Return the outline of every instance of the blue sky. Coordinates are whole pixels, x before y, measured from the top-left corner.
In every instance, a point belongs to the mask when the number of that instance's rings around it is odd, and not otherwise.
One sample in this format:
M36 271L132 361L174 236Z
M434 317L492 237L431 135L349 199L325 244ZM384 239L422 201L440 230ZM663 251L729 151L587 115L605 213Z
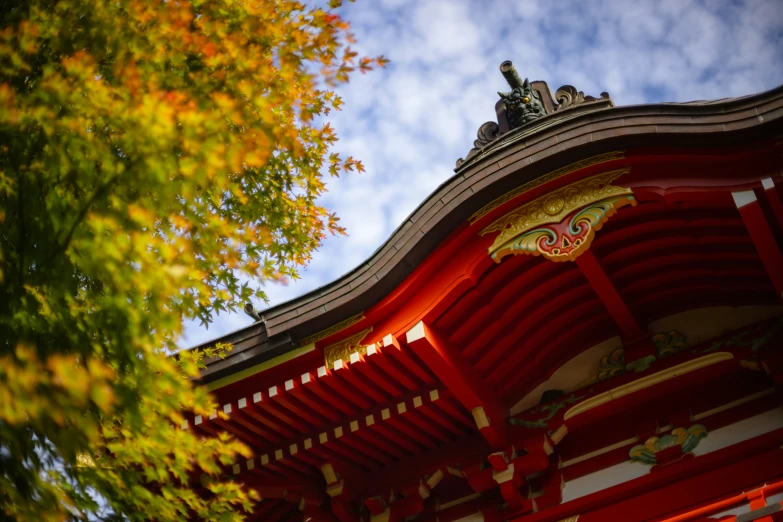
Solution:
M512 60L523 77L546 81L553 90L567 83L593 96L608 91L616 105L733 97L765 91L783 83L783 0L714 1L664 0L493 1L487 0L360 0L340 10L352 24L360 54L383 55L392 60L387 69L357 76L339 90L347 105L331 119L340 137L335 151L361 159L367 172L329 180L329 192L321 202L339 215L350 236L327 239L297 280L285 285L269 284L264 287L271 307L334 280L369 257L420 202L440 184L453 175L455 159L466 156L481 123L493 119L498 90L508 90L498 67L503 60ZM252 323L243 313L218 316L208 330L195 323L187 323L181 346L192 346Z

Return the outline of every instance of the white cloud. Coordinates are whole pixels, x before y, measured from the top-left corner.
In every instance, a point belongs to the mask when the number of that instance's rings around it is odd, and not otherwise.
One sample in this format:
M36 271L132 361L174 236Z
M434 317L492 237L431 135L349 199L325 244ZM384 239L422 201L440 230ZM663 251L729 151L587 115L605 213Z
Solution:
M265 288L273 305L330 282L366 259L436 186L452 176L454 161L469 151L479 125L494 118L496 91L508 88L497 69L501 60L512 59L523 76L548 82L553 90L568 83L593 96L608 90L617 105L730 97L760 92L783 82L783 11L779 0L728 2L697 0L634 1L618 0L567 1L397 0L360 0L343 8L359 41L356 49L371 55L383 54L393 61L387 69L357 76L339 90L346 102L345 110L332 118L341 140L336 151L362 159L368 171L364 175L350 174L328 183L329 191L322 202L339 214L350 235L346 238L328 238L300 279L285 286L267 284ZM243 326L250 320L242 315L222 315L208 331L189 323L183 345L192 345Z

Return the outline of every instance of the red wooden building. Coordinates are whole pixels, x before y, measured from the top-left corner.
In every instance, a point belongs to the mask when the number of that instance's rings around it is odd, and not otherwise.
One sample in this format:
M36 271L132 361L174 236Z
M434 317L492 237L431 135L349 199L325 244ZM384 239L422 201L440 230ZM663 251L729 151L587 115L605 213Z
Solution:
M496 105L497 120L481 126L474 148L457 166L455 175L433 192L365 263L327 286L260 313L255 324L220 339L235 346L226 359L211 361L202 377L222 405L208 418L190 415L182 427L209 435L225 429L252 447L255 456L226 468L224 479L245 482L263 496L250 519L269 522L450 521L626 521L783 520L783 413L781 407L783 368L783 88L737 99L615 107L606 93L595 99L565 85L553 95L546 83L522 81L507 61L500 67L512 88Z

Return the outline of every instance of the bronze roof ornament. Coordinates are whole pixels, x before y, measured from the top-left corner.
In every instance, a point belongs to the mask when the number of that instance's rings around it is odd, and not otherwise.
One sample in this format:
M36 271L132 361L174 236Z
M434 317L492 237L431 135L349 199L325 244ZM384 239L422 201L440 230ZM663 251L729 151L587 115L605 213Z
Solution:
M553 96L546 82L523 80L511 61L506 60L500 66L500 70L512 90L508 92L499 92L500 99L496 105L497 122L492 121L482 124L477 133L477 138L465 159L460 158L456 165L456 171L476 157L488 146L507 133L523 128L527 129L525 135L545 125L531 125L545 119L551 124L558 120L560 114L572 116L584 112L615 107L607 92L602 92L599 98L587 95L570 85L561 86Z
M527 78L523 82L511 61L504 61L499 68L512 90L508 93L498 92L504 104L510 130L518 128L546 115L546 111L540 93L531 86Z

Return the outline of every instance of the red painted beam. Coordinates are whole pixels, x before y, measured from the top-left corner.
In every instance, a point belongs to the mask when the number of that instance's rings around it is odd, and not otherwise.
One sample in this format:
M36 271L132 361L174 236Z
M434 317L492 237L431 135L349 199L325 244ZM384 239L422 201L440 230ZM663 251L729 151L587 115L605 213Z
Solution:
M773 285L779 295L783 298L783 254L778 246L773 233L756 198L754 191L746 190L731 193L736 205L745 224Z
M420 477L434 472L447 466L464 462L472 458L479 458L490 453L491 449L480 434L475 434L441 447L431 449L414 456L392 463L373 471L373 480L367 483L363 492L367 496L373 496L398 487L400 483L413 477Z
M405 391L386 371L387 364L385 364L388 358L378 354L376 346L371 346L366 355L356 354L352 357L358 358L354 361L352 358L349 369L352 371L357 371L361 374L369 381L380 387L392 398L400 396Z
M410 454L396 443L400 443L400 438L398 435L397 440L390 440L383 434L371 429L377 423L382 421L374 415L370 415L372 424L368 425L366 418L363 420L359 430L353 434L365 441L361 444L367 444L378 448L395 459L402 458Z
M285 503L281 500L277 499L271 499L267 500L263 500L257 504L253 514L247 519L253 522L260 522L266 519L267 515Z
M289 390L293 390L295 386L293 380L288 380L285 385L285 388L280 386L270 386L268 395L270 399L274 400L277 405L286 410L292 414L302 419L313 426L319 426L324 424L327 419L311 409L303 403L297 400Z
M758 284L723 282L717 281L710 283L691 284L684 287L665 288L637 298L633 301L634 308L650 321L686 311L700 308L718 306L771 305L780 304L773 289L765 277L763 286Z
M330 511L318 506L305 505L304 512L304 520L308 520L310 522L339 522L339 519Z
M407 391L411 391L419 389L419 384L409 375L407 371L394 357L392 352L400 349L399 345L395 346L393 344L380 347L376 347L378 354L372 358L372 362L378 364L379 368L397 385L404 387Z
M409 421L420 430L436 440L440 443L449 441L451 438L447 430L432 419L420 411L421 408L414 408L413 410L408 409L404 418Z
M538 352L527 353L527 357L517 366L516 372L524 372L528 368L537 368L537 373L542 381L549 378L560 366L580 351L597 344L611 337L615 327L611 320L602 313L595 316L588 316L572 326L573 330L569 329L555 334L544 344L540 346ZM513 372L496 384L507 405L513 405L538 386L539 382L532 380L520 383ZM562 350L562 346L571 346L574 351Z
M310 480L287 478L262 478L251 475L242 476L241 482L249 488L256 490L264 499L282 499L289 493L307 494L309 496L315 495L316 497L321 493L316 493L323 489L321 480Z
M253 448L261 448L266 445L267 439L272 440L273 435L254 427L254 425L231 405L227 404L222 407L223 416L219 413L209 421L223 428L223 430L233 435Z
M301 379L302 385L306 391L310 391L329 406L347 415L355 415L358 410L352 404L347 401L342 399L324 384L322 377L326 375L326 370L324 366L318 369L319 376L318 377L312 372L307 372L301 375ZM339 420L339 416L336 420Z
M578 276L578 272L569 270L567 265L554 263L538 258L532 258L538 260L541 264L532 267L526 272L508 274L503 286L494 293L482 292L483 284L476 288L481 295L481 300L472 311L467 311L454 330L450 330L450 339L459 340L465 357L471 359L491 345L494 337L509 329L509 325L514 324L519 316L519 311L523 314L532 313L541 302L540 296L552 292L557 292L558 288L569 287ZM510 263L519 258L529 256L516 256L501 264Z
M450 332L462 327L466 323L466 319L472 319L475 314L481 314L482 307L489 302L487 296L497 297L507 287L507 280L528 273L531 269L531 265L542 260L533 256L515 256L500 264L493 263L483 250L482 255L490 261L489 272L483 276L481 282L470 290L457 301L433 324L441 330Z
M349 502L339 497L333 497L330 502L331 510L340 521L341 522L361 522L361 518L350 505Z
M303 479L300 477L291 477L285 470L278 466L273 467L267 465L263 466L259 466L261 460L253 460L253 467L247 471L248 476L257 477L264 480L274 480L277 484L284 480L295 480L298 482ZM246 462L242 462L238 465L242 468L247 466Z
M307 384L301 384L294 379L291 379L285 382L286 391L292 396L311 409L330 421L335 422L341 420L341 413L329 404L324 401L319 399L318 395L307 389ZM308 374L302 375L301 379L311 382L312 376L309 372Z
M327 433L328 440L312 446L312 451L328 461L336 464L340 462L352 464L341 466L345 468L352 466L356 466L366 469L370 469L376 466L376 462L384 463L390 460L388 456L378 453L375 446L369 446L365 443L351 444L347 445L342 442L342 438L338 439ZM343 437L348 440L348 436Z
M575 297L572 302L537 321L537 328L529 330L516 338L505 339L503 344L512 353L513 357L508 356L498 361L487 379L493 386L508 379L515 380L514 375L519 373L520 369L518 365L537 355L543 355L542 347L550 343L551 339L563 336L568 333L572 333L577 325L586 319L596 318L612 323L610 319L602 308L600 302L591 295L586 298L579 299ZM569 344L555 344L557 353L570 358L578 354L578 348L588 348L579 342L580 338L576 336L576 342ZM610 336L615 333L613 328L605 332ZM568 328L561 327L568 324Z
M419 408L417 408L423 416L438 426L457 437L465 436L465 432L452 418L445 414L439 409L435 407L434 403L425 403ZM470 427L475 429L475 424ZM448 437L450 440L452 437Z
M457 421L471 432L475 429L475 424L469 413L459 407L460 406L451 393L445 390L440 393L440 400L434 402L435 405L451 418Z
M573 268L559 273L550 273L544 281L531 281L529 273L509 282L508 286L512 291L512 298L508 301L501 300L499 296L487 296L487 306L489 315L481 327L484 330L473 339L458 332L450 338L466 341L464 355L469 358L496 360L500 358L506 353L502 342L510 336L509 332L519 332L520 318L528 318L541 315L543 309L553 309L551 303L559 302L562 306L570 298L576 299L576 294L583 291L578 288L587 286L582 283L578 269ZM484 372L485 367L477 366L478 371Z
M386 421L386 422L400 432L404 434L412 440L418 443L420 447L426 449L434 446L440 442L440 439L430 434L428 431L419 429L404 417L393 416Z
M519 340L529 336L531 331L536 331L547 319L556 318L564 308L580 303L585 297L589 297L591 293L590 288L583 284L571 288L568 292L564 292L546 299L536 309L525 315L521 315L507 334L499 338L496 343L513 347ZM523 360L527 354L521 350L517 349L509 352L504 359L501 359L502 364L497 364L495 368L491 368L486 380L491 383L497 382L511 371L513 367Z
M363 438L358 436L357 433L362 432L363 428L360 427L358 432L346 432L345 437L336 440L345 447L352 449L365 455L373 462L365 468L371 469L390 461L392 457L383 444L375 444L379 440L377 436L373 437L372 436ZM349 430L350 426L344 429Z
M383 338L384 353L389 355L399 363L409 374L417 379L422 383L426 385L431 385L435 383L435 380L431 373L422 367L407 351L403 349L398 340L392 335L388 335ZM421 384L415 387L420 388Z
M631 338L638 337L644 334L639 323L624 301L590 249L587 249L583 254L576 258L576 263L608 311L620 328L624 335Z
M336 366L334 370L329 369L324 366L318 369L318 383L323 384L332 390L331 393L337 400L354 404L360 409L366 409L372 407L373 402L366 397L367 388L357 389L355 383L351 383L349 377L340 375L349 372L342 370L341 366Z
M373 382L364 377L361 373L354 368L343 363L342 359L335 362L331 373L351 386L359 392L363 396L367 398L374 403L386 403L390 397L386 394Z
M448 388L464 407L472 412L483 435L494 448L501 449L506 445L508 411L497 396L491 391L487 385L458 351L444 337L421 321L406 333L407 345L414 351ZM487 416L488 424L481 420L480 410Z
M284 518L288 514L297 509L297 506L287 502L283 502L273 510L266 514L262 521L267 522L281 522Z
M783 203L776 189L774 181L770 178L766 178L761 180L764 191L771 208L782 230L783 228Z
M248 420L245 416L251 418L267 428L278 437L286 438L293 438L295 433L292 429L288 428L284 422L274 416L267 410L261 407L261 403L263 400L261 392L257 392L251 397L240 399L234 407L239 414L238 417L242 417ZM277 443L280 439L272 441Z
M740 507L746 503L750 497L751 493L742 493L707 506L663 521L664 522L697 522L714 519L703 518L707 516L719 514L732 508ZM779 491L783 485L783 482L779 482L757 491L769 494ZM758 518L757 522L773 522L772 517ZM736 521L736 517L725 519L725 522L732 522ZM751 502L751 509L759 509L753 507Z
M656 351L654 344L650 341L648 335L615 287L590 248L576 258L576 263L603 304L622 332L626 361L633 361L645 356L655 355Z

